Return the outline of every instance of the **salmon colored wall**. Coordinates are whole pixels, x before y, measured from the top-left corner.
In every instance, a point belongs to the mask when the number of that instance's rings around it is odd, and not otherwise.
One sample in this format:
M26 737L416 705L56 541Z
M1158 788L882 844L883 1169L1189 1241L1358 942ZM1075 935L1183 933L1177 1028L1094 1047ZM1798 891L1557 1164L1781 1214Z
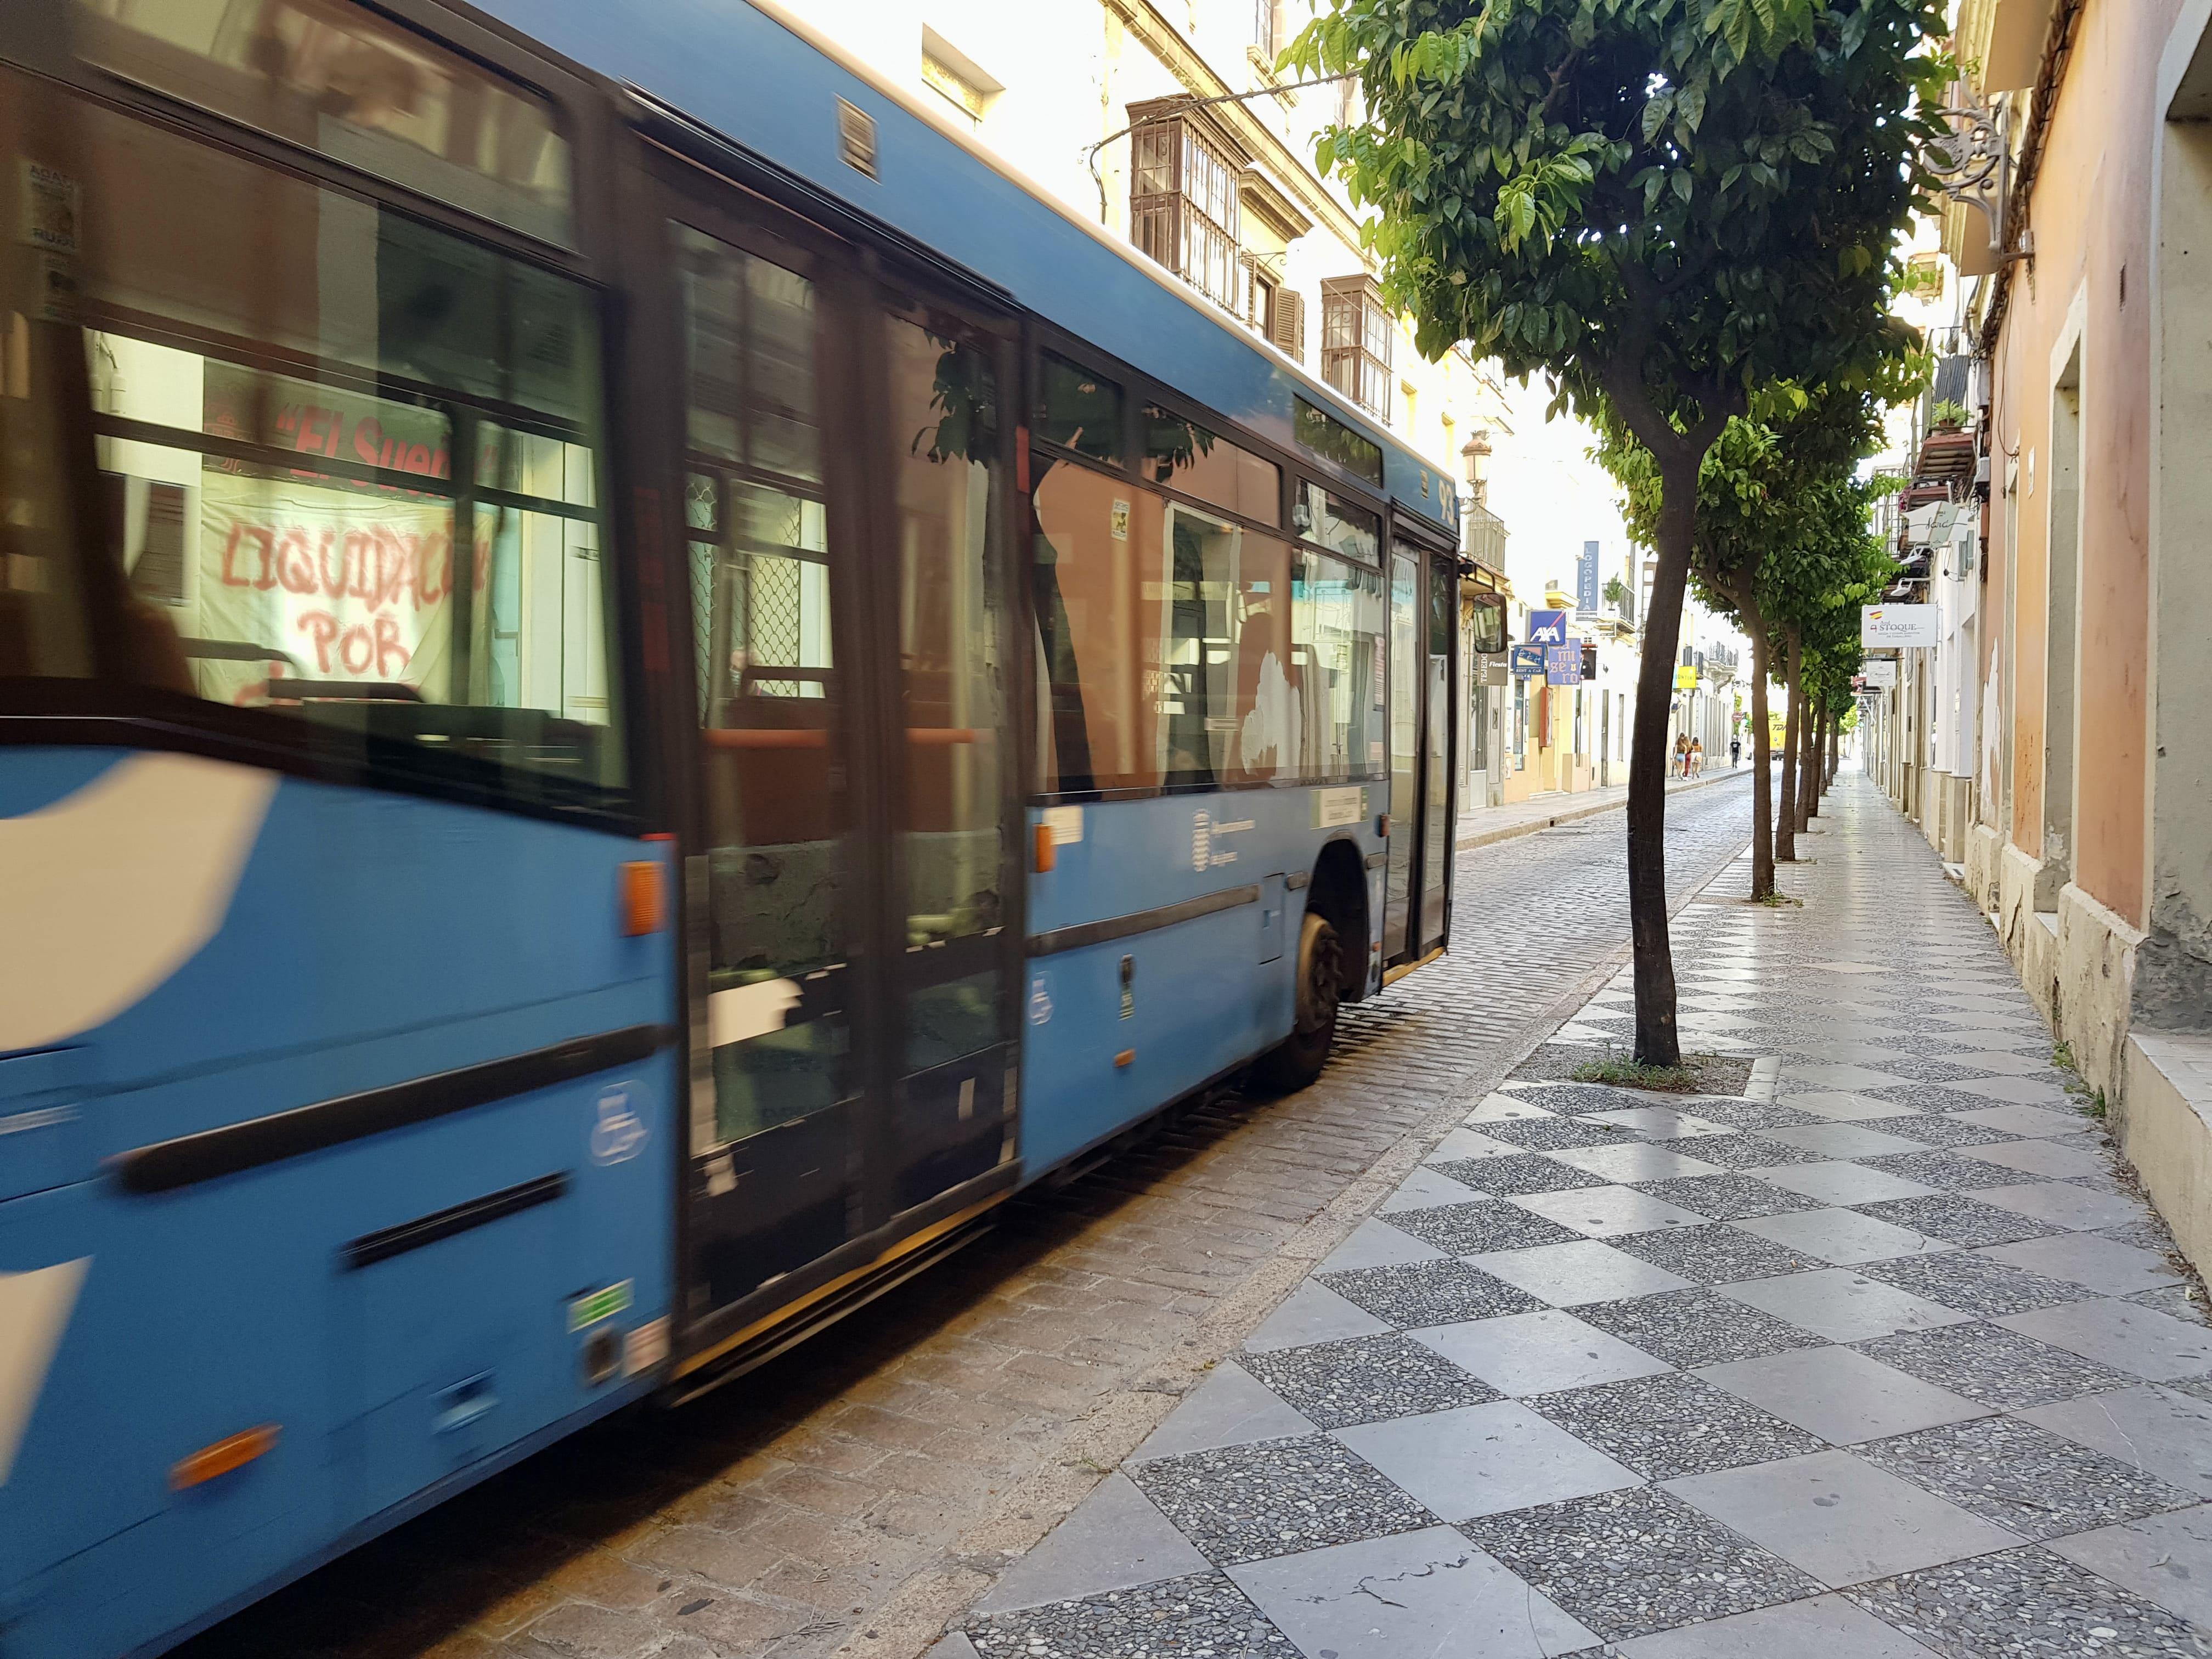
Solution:
M2145 647L2148 621L2149 242L2157 59L2180 0L2090 0L2081 16L2030 208L2037 257L2016 273L1999 345L1993 410L1992 488L2000 492L2008 454L2018 459L2017 495L1992 502L1989 601L2002 617L2005 510L2016 515L2013 647L2003 666L2013 714L2013 842L2041 858L2051 450L2051 360L2077 292L2083 292L2081 480L2082 505L2079 611L2075 880L2095 898L2140 925L2144 918Z
M2080 189L2053 189L2059 155L2048 155L2035 203L2038 259L2014 270L2008 311L1996 349L1992 398L1992 486L2000 490L2008 466L2016 470L2014 493L2002 503L2012 518L2008 635L2002 668L2011 714L2011 842L2033 856L2042 857L2045 683L2050 459L2049 349L2063 323L2080 267ZM2055 125L2080 124L2081 112L2069 102L2061 105ZM2008 590L1992 580L1991 598L2002 605ZM1993 546L2003 545L2002 514L1993 526Z
M2087 329L2102 332L2100 349L2084 362L2085 432L2081 662L2076 884L2138 927L2146 921L2147 641L2150 623L2149 545L2151 378L2150 283L2154 158L2162 112L2155 107L2159 58L2179 0L2102 0L2083 21L2095 31L2093 54L2112 66L2102 101L2118 129L2106 137L2099 188L2093 200Z

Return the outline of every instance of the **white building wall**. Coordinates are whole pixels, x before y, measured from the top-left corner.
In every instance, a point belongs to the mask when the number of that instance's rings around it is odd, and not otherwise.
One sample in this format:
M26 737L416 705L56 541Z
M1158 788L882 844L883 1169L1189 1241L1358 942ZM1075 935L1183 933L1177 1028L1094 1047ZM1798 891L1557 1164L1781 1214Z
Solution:
M1256 50L1255 5L1170 0L786 0L798 17L938 108L1073 212L1126 239L1129 229L1129 173L1128 106L1157 98L1260 90L1278 84ZM1256 172L1311 222L1281 258L1284 284L1305 296L1304 368L1318 377L1322 368L1322 282L1374 270L1358 240L1357 222L1340 188L1312 170L1313 139L1342 112L1337 86L1261 92L1223 117L1264 128L1274 143L1249 143ZM1464 478L1462 447L1477 429L1505 430L1504 399L1494 377L1459 352L1424 362L1401 323L1394 340L1389 429L1442 474ZM963 103L924 74L925 52L980 94ZM1277 240L1246 208L1245 246L1263 252ZM1303 7L1283 6L1283 40L1307 19ZM1492 464L1492 477L1512 469L1511 456L1500 449Z

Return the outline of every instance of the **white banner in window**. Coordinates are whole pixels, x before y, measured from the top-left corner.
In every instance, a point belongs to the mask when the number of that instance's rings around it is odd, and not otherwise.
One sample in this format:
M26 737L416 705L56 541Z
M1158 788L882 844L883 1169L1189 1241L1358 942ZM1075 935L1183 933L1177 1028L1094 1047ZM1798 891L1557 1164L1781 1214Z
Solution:
M452 507L443 501L373 490L347 491L301 481L239 477L212 468L203 475L200 545L201 629L209 638L271 649L273 665L222 663L231 696L254 700L261 680L271 678L408 684L431 700L445 701L453 577ZM476 562L479 617L489 550L480 544Z

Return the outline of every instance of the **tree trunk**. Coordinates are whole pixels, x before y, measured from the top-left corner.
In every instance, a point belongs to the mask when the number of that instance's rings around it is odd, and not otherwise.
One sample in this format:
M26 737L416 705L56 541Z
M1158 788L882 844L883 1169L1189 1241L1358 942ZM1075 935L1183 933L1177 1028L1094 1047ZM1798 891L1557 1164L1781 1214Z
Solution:
M1784 746L1780 805L1776 823L1774 856L1778 862L1796 860L1795 837L1798 820L1796 799L1798 757L1800 746L1802 644L1794 629L1787 633L1785 682L1788 706Z
M1820 796L1827 793L1827 714L1818 714L1812 724L1812 736L1805 739L1805 775L1810 781L1804 796L1812 805L1805 808L1805 817L1814 819L1820 816Z
M1832 787L1840 775L1840 741L1841 714L1832 714L1829 723L1828 736L1827 775Z
M1700 454L1688 454L1661 461L1662 504L1656 538L1656 566L1642 643L1627 797L1627 878L1632 926L1636 1022L1635 1060L1656 1067L1680 1065L1676 989L1671 957L1664 860L1665 793L1668 762L1668 728L1682 603L1694 538Z
M1819 771L1820 714L1810 709L1802 722L1802 753L1800 759L1799 815L1797 828L1801 834L1809 829L1811 819L1817 816L1819 797L1825 786Z
M1769 723L1768 679L1771 669L1766 626L1756 604L1747 599L1738 602L1744 624L1752 641L1753 655L1750 705L1752 777L1752 865L1750 896L1754 900L1770 899L1775 891L1772 826L1771 744Z

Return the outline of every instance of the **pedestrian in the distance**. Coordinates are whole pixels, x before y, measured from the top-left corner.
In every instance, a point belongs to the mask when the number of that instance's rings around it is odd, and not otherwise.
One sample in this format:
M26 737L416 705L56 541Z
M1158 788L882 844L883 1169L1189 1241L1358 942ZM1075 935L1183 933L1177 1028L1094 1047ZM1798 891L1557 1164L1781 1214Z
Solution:
M1686 734L1678 734L1674 748L1673 770L1677 776L1687 777L1689 740Z
M1731 769L1740 767L1741 745L1741 735L1731 737L1730 746Z
M1702 775L1703 751L1701 740L1692 738L1691 745L1689 757L1689 775L1693 777Z

